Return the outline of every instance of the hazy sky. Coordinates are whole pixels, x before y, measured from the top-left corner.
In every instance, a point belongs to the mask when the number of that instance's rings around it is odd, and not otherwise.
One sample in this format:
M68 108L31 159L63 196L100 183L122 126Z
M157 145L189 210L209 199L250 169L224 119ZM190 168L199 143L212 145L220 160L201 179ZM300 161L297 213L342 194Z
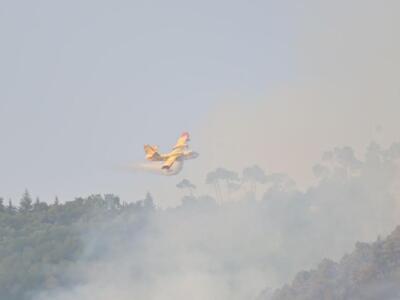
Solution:
M289 172L301 185L311 183L311 166L328 147L347 144L361 150L373 139L386 143L398 140L400 127L398 119L399 103L399 22L395 14L399 7L397 1L339 1L323 6L316 1L84 1L2 1L0 8L0 195L18 200L25 187L45 201L52 201L56 194L63 201L90 194L111 192L121 195L125 201L138 200L148 189L155 194L174 192L176 183L185 176L199 183L210 169L221 165L238 170L249 164L257 163L269 171ZM122 171L117 167L143 160L143 143L157 144L167 151L182 131L192 132L193 147L201 153L199 159L186 165L183 173L176 177L157 177L147 174Z

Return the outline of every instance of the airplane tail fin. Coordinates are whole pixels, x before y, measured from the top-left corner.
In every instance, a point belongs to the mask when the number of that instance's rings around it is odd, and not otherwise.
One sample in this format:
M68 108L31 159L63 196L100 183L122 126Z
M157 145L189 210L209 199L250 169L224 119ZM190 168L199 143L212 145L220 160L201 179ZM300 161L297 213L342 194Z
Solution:
M158 148L157 146L153 146L149 145L145 144L147 145L144 145L144 150L146 154L146 159L151 161L155 161L162 160L160 155L158 152Z
M173 148L173 149L182 148L186 148L188 146L187 143L189 140L190 142L190 137L188 132L183 132L179 138L176 144Z

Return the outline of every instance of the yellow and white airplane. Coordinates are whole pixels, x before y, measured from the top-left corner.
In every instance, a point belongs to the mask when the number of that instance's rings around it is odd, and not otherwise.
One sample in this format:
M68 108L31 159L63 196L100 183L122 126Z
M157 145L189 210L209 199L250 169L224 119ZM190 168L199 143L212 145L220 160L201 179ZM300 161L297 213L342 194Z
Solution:
M150 161L161 161L165 162L161 165L161 169L167 171L171 171L172 173L172 168L174 164L183 163L184 160L193 159L198 158L198 153L190 150L189 151L187 142L190 141L189 133L183 132L179 138L176 144L173 148L171 152L164 154L159 154L157 146L144 145L144 150L146 154L146 159Z

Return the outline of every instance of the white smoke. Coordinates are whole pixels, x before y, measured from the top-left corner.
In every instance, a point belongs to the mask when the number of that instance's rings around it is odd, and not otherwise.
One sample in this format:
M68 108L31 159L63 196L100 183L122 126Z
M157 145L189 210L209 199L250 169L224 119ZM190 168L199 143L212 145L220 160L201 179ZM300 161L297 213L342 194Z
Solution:
M86 235L87 252L96 251L98 243L104 245L109 251L94 261L83 260L71 274L85 279L82 284L68 289L42 293L37 300L98 300L219 299L251 299L267 286L273 289L289 281L297 271L313 267L323 258L339 259L345 253L351 251L356 240L372 241L379 235L386 235L397 225L400 215L399 194L398 143L386 148L371 143L364 156L360 154L371 139L381 139L384 145L398 138L400 127L398 116L399 106L398 72L399 68L399 20L395 15L399 10L399 1L355 1L324 2L308 1L300 9L304 19L298 37L299 81L286 84L275 92L268 92L264 100L257 103L224 101L199 131L196 148L203 154L194 183L199 186L207 171L220 166L239 169L257 162L273 171L283 170L303 182L310 183L313 171L319 179L314 185L304 191L271 183L265 187L262 202L249 199L217 205L207 197L195 200L186 199L181 208L161 210L142 218L138 217L124 218ZM158 173L161 169L156 163L138 169ZM318 165L311 167L318 154L330 148ZM158 194L156 202L174 202ZM383 126L377 137L374 129L379 123ZM350 148L336 145L354 145L355 151Z
M158 175L169 176L178 175L176 174L180 173L183 168L184 162L184 160L179 159L168 169L163 169L162 167L164 163L163 161L150 161L132 164L123 167L119 167L118 169L130 172L145 172Z
M253 299L266 287L275 288L290 280L298 270L311 268L325 257L337 259L352 249L356 241L373 241L379 235L388 234L396 225L400 216L398 197L396 187L399 177L400 144L394 144L387 149L373 143L368 148L364 158L357 158L350 147L337 147L323 154L323 159L316 167L319 183L302 193L291 184L282 184L282 177L268 174L262 199L258 201L251 197L245 197L238 201L227 201L218 205L211 197L185 198L180 207L135 214L121 214L117 219L105 220L90 232L83 232L86 252L76 267L69 272L67 276L80 278L80 285L55 291L43 291L36 300L78 300L105 299L126 300L131 299L156 300L207 299L236 300Z

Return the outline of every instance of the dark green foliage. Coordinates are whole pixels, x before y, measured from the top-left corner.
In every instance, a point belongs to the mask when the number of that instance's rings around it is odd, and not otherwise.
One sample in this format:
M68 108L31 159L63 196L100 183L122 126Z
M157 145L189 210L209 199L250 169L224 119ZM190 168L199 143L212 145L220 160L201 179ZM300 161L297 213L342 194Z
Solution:
M350 299L355 300L374 299L400 299L400 225L387 239L382 241L380 238L372 244L362 243L358 242L353 253L349 255L344 256L340 263L336 263L330 260L326 259L321 262L315 270L305 271L298 273L291 285L287 285L281 289L276 291L272 298L264 297L259 299L287 300L307 300L322 299L343 300Z
M36 198L36 200L33 206L33 211L37 212L42 211L43 211L47 210L49 206L48 205L48 204L44 202L40 202L40 199L38 198Z
M4 199L0 197L0 213L3 212L5 212Z
M154 205L150 194L142 201L122 207L119 198L111 194L103 196L95 195L60 204L57 198L53 205L42 202L37 198L33 205L29 194L26 190L21 200L21 205L18 210L9 202L8 206L4 207L2 200L0 202L0 300L31 300L37 291L44 290L50 291L57 288L70 286L79 279L68 277L67 271L77 266L78 259L82 261L83 243L82 232L86 232L91 228L96 228L100 222L106 223L112 218L125 213L133 213L154 210Z
M26 213L32 210L33 209L31 196L30 195L28 191L29 190L25 190L25 191L20 201L20 212L25 213Z
M17 212L17 208L13 206L12 202L13 201L9 200L8 205L6 209L7 213L11 215L16 213Z

